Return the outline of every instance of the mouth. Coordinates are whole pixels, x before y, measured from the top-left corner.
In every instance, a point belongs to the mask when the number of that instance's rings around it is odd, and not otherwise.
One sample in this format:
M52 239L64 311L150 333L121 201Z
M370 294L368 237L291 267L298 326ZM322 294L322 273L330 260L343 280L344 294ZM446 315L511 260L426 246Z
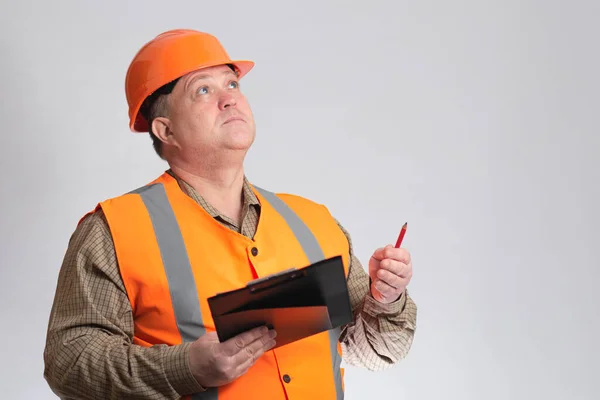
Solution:
M232 116L228 118L227 118L223 124L223 125L228 124L234 122L245 122L245 121L241 116L235 115L236 116Z

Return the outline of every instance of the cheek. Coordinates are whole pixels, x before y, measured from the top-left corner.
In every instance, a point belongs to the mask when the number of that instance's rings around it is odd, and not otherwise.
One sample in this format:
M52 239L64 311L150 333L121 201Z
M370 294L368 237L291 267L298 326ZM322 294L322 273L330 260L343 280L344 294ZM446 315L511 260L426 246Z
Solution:
M238 103L238 108L242 113L248 117L248 122L253 126L255 125L254 116L252 110L250 106L247 101L243 101L240 103Z
M177 142L183 147L187 147L191 148L196 147L200 143L206 142L207 133L212 129L206 118L206 114L199 113L193 109L186 112L179 114L177 119L173 124L173 134Z
M251 113L251 109L249 104L246 98L243 94L241 94L236 98L237 107L241 110L248 113Z
M206 130L211 128L214 124L215 120L215 113L205 104L195 104L184 113L182 120L184 128L195 135L200 135L204 134Z

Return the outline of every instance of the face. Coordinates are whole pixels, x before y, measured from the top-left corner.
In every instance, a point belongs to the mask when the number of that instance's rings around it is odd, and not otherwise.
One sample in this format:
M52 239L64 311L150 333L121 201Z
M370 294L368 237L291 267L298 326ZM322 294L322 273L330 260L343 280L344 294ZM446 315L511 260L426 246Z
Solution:
M192 162L198 156L205 160L209 157L215 157L227 152L246 152L255 139L255 123L249 104L240 90L240 85L236 74L227 66L215 66L190 73L179 80L168 99L168 118L157 118L153 123L154 132L169 145L172 154L186 162Z

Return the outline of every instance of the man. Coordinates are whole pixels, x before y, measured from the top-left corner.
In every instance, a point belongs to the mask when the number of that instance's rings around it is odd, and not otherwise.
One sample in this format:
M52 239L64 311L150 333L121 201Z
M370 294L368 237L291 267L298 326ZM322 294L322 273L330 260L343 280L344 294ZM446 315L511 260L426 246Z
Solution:
M231 60L215 36L192 30L175 30L163 33L142 47L131 63L125 79L131 131L150 132L155 150L171 167L154 181L126 194L102 202L82 218L71 239L61 269L50 319L45 353L45 377L53 391L62 398L227 399L343 399L342 353L347 363L381 371L405 357L411 346L416 325L416 306L405 290L413 273L409 252L389 245L373 251L367 274L353 253L350 237L324 206L295 195L273 193L250 184L244 173L243 160L256 135L252 112L240 88L239 80L251 70L253 62ZM348 325L273 349L277 332L256 328L221 344L217 338L206 299L219 292L239 288L251 280L294 266L298 267L336 255L342 255L355 320Z

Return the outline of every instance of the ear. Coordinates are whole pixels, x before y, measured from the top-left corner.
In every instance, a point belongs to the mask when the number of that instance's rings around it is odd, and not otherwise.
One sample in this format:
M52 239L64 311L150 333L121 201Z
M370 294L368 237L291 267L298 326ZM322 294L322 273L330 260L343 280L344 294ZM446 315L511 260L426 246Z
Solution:
M169 144L174 145L174 139L173 134L170 128L171 123L169 119L165 117L158 117L153 120L152 125L152 131L158 139L162 141L165 144Z

